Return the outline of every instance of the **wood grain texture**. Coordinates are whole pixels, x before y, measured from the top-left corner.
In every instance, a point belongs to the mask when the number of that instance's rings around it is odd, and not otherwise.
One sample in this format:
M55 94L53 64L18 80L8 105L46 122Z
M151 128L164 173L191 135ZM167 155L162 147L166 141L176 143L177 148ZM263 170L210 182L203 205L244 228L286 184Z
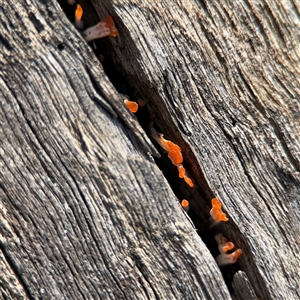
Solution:
M239 299L248 300L256 300L258 299L254 290L253 289L251 284L248 279L246 274L242 271L239 271L235 273L232 285L235 292L234 297L234 299L239 300Z
M113 50L111 57L130 84L136 95L147 101L151 111L157 116L156 128L183 148L184 162L197 184L198 190L191 192L182 191L190 196L191 207L199 216L208 210L210 197L214 195L221 199L231 219L222 229L230 239L244 251L240 261L240 267L247 275L258 297L265 299L299 299L299 222L300 218L299 211L299 153L300 106L299 73L299 4L294 1L143 1L114 0L105 2L104 6L92 1L101 18L107 12L114 16L121 37L112 41Z
M92 51L66 17L56 2L39 0L13 1L1 2L0 17L0 102L0 258L1 270L6 273L0 277L1 299L230 299L231 297L215 260L185 215L168 183L149 154L157 151L133 115L128 112L123 103L124 97L118 93L108 79Z

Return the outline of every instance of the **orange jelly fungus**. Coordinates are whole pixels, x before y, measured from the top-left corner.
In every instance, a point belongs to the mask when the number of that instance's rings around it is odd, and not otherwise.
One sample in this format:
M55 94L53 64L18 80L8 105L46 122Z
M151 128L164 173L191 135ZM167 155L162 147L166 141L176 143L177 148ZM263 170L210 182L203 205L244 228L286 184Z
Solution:
M177 166L179 174L179 178L184 178L185 174L185 168L180 164Z
M76 19L81 20L81 19L83 15L83 10L81 6L82 5L77 4L75 14Z
M226 252L232 250L234 248L234 244L231 242L226 242L222 247L223 252Z
M186 173L185 169L181 163L183 162L183 157L181 152L181 148L176 144L169 140L167 140L163 138L163 134L159 133L153 128L151 128L151 134L152 138L156 140L161 147L168 152L168 156L174 165L177 166L179 174L179 178L183 178L186 183L191 187L193 187L194 183L192 179L185 175Z
M243 252L241 249L237 249L237 250L230 254L229 254L234 262L236 262L239 257Z
M186 211L190 210L189 209L189 201L185 199L183 199L181 203L182 208Z
M163 138L163 134L161 134L159 138L159 144L160 144L162 148L169 152L172 151L174 151L181 152L181 148L176 144L169 140L167 140Z
M138 109L138 104L136 102L127 100L124 100L124 102L127 107L132 113L136 113Z
M107 36L111 36L115 37L119 35L119 34L116 28L113 20L111 16L109 15L103 20L94 26L89 28L84 31L83 35L85 39L87 42L91 41L95 39L102 38Z
M172 150L170 152L169 150L168 156L174 165L176 166L182 163L183 161L183 157L181 152L180 151Z
M183 180L184 178L184 180L190 187L194 187L194 183L192 179L184 175Z
M75 14L75 24L78 29L82 29L84 26L84 24L82 20L81 20L83 15L83 11L82 7L78 4L77 3Z
M113 20L111 15L108 15L102 22L106 23L106 26L109 28L110 32L109 36L115 37L120 35L119 34L116 28Z
M226 252L231 250L235 247L232 242L228 242L226 238L221 235L223 234L216 234L215 239L218 244L218 248L220 253L216 258L217 264L220 266L231 264L235 263L239 257L242 253L242 249L238 249L231 253Z
M213 198L211 201L212 205L212 209L210 210L210 214L214 220L214 221L218 223L218 222L223 221L225 222L229 220L226 216L226 214L222 212L221 208L222 208L221 202L216 198Z
M220 266L236 263L237 261L237 260L242 253L242 250L240 249L238 249L233 252L229 254L225 253L221 253L220 255L216 257L217 264Z

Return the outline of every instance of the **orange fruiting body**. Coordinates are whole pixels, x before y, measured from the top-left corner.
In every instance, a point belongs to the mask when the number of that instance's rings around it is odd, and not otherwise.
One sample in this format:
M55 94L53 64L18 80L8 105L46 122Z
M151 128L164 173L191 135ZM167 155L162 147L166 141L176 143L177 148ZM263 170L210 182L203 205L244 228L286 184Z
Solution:
M75 10L75 15L76 19L81 20L81 19L83 15L83 10L81 6L82 5L77 4L76 11Z
M231 242L226 242L222 247L223 252L226 252L232 250L234 248L234 244Z
M124 99L124 102L127 107L132 113L136 113L138 109L138 104L136 102L132 101L130 101L126 99L125 101Z
M189 209L189 201L185 199L183 199L181 203L182 207L185 211L188 211Z
M193 187L194 183L192 179L187 176L186 173L185 168L182 166L183 158L181 151L181 148L176 144L169 140L167 140L163 138L163 134L159 133L152 127L151 128L151 137L156 140L161 147L168 152L168 156L174 165L177 166L179 174L179 178L183 178L186 183L191 187Z
M232 259L235 263L239 257L242 253L243 251L241 249L238 249L229 255L233 256L232 257Z
M113 36L114 37L119 36L119 34L116 28L113 20L111 15L109 15L101 22L104 22L109 30L110 30L110 32L109 36Z
M242 249L238 249L231 253L227 253L227 251L229 251L233 249L235 247L233 243L232 242L228 242L226 238L221 234L217 234L215 237L215 239L218 244L218 248L220 252L220 255L217 256L216 259L218 265L221 266L235 263L239 257L242 253Z
M75 14L75 24L78 29L82 29L84 26L84 24L82 20L81 20L83 15L83 11L82 7L78 4L77 3Z
M102 38L107 36L111 36L115 37L119 35L119 34L116 28L113 20L111 16L109 15L103 20L94 26L89 28L85 30L83 34L85 39L87 42L91 41L95 39Z
M169 152L172 151L176 151L181 152L181 148L176 144L169 140L167 140L163 138L163 134L161 134L159 138L159 143L163 149L164 149Z
M210 214L214 220L216 222L225 221L225 222L229 220L226 215L226 214L222 212L221 208L222 208L221 202L216 198L213 198L211 201L212 205L212 209L210 210Z
M172 150L170 152L169 150L168 156L174 165L176 166L182 163L183 161L183 157L180 151Z
M184 178L185 174L185 168L180 164L177 166L179 174L179 178Z
M192 179L184 175L184 177L183 177L185 182L191 187L194 187L194 183Z

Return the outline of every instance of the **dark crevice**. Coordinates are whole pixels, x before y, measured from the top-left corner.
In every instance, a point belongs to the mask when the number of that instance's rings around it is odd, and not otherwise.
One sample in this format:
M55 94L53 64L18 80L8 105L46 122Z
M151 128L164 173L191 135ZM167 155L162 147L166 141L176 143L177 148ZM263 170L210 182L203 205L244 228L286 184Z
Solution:
M214 196L202 172L199 167L191 166L189 162L196 160L190 148L181 140L185 144L184 146L173 138L169 136L164 137L180 145L183 151L183 157L189 157L189 159L182 161L191 178L198 178L194 188L190 188L183 180L178 177L178 172L177 167L172 164L164 151L153 141L156 147L160 152L162 158L154 158L157 165L161 170L174 193L180 201L184 199L188 199L190 203L190 209L187 213L201 238L214 257L218 256L217 244L213 236L220 232L229 239L226 228L227 225L222 224L211 227L210 216L209 211L211 207L210 201ZM137 101L143 94L147 94L149 87L145 86L144 89L137 91L135 86L131 84L131 80L127 79L128 74L122 74L122 70L117 69L106 51L101 50L106 59L103 63L104 69L110 80L120 93L128 95L132 101ZM151 107L151 99L147 99L150 100L145 107L140 107L137 113L135 114L142 128L149 134L149 125L153 120L154 115L160 117ZM235 273L241 269L239 263L232 265L228 265L220 268L222 274L225 282L230 292L233 292L231 284ZM156 119L154 126L157 131L163 133L164 123L160 119ZM238 249L240 245L236 245ZM231 229L234 226L230 225ZM106 48L108 52L109 47Z
M218 233L222 233L229 240L236 235L239 235L239 240L243 240L241 233L238 230L237 226L230 221L226 224L222 223L218 225L211 226L210 216L209 212L211 207L210 201L214 196L199 165L196 166L191 162L196 160L192 151L179 134L177 134L178 141L175 136L165 136L166 139L170 139L181 147L184 158L189 157L183 163L191 178L196 178L195 187L191 188L179 177L177 167L172 164L164 151L156 143L156 147L160 152L162 156L160 159L154 158L156 163L168 181L171 188L179 200L188 199L190 203L190 209L187 213L196 228L197 232L215 258L219 254L214 236ZM153 125L158 132L164 133L163 127L166 122L160 118L164 112L156 111L157 107L151 106L151 102L153 95L159 97L158 92L146 83L141 81L132 74L128 74L125 69L121 64L117 65L114 61L114 50L112 45L109 40L102 39L94 41L91 45L96 45L94 49L95 54L100 60L105 72L116 89L120 93L128 96L130 100L135 101L143 100L147 99L147 105L140 107L138 111L135 115L143 129L149 134L149 124L156 120L155 124ZM231 284L233 280L233 276L237 271L241 269L239 263L226 266L220 268L222 274L230 292L232 292ZM224 65L224 60L219 57L221 65ZM132 257L138 263L139 258ZM242 248L237 243L236 248ZM227 232L231 232L229 237ZM81 196L84 200L84 195ZM97 91L99 90L96 85ZM91 227L91 233L93 232Z

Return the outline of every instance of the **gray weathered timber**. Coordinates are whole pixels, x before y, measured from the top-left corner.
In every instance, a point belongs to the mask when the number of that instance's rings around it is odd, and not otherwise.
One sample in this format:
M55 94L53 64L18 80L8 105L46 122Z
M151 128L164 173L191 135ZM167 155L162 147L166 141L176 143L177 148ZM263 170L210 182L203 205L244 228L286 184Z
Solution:
M234 296L236 300L257 300L257 297L255 292L244 271L239 271L234 274L232 285L235 293Z
M124 107L123 98L109 81L96 57L55 1L31 0L21 1L1 1L0 12L0 201L0 277L1 299L215 299L232 299L214 259L182 210L171 188L149 153L156 154L156 150L131 113Z
M266 299L300 299L300 257L299 253L300 187L299 173L300 145L300 33L299 20L300 6L298 1L251 0L247 1L130 1L124 0L104 1L104 6L93 0L94 5L101 18L108 12L113 15L121 36L111 42L113 47L111 57L139 96L147 102L150 109L156 116L157 129L183 148L184 162L200 189L190 193L191 208L199 214L209 209L210 196L215 195L221 199L230 218L230 222L223 225L223 233L244 251L240 259L240 266L249 279L257 296ZM206 197L200 198L197 193L203 188L203 181L207 184L204 190Z

